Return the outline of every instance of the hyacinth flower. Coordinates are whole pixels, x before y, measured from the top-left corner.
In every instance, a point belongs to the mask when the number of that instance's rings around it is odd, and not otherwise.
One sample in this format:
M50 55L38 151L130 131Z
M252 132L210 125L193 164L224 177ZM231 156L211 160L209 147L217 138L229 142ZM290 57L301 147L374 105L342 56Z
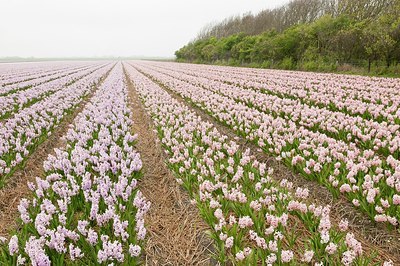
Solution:
M144 224L144 216L151 205L137 188L137 180L141 175L142 162L139 154L133 149L137 136L130 133L132 125L131 113L127 105L127 89L122 71L122 65L118 64L99 88L85 108L77 117L64 137L66 145L63 149L56 149L54 155L50 155L43 165L45 172L44 178L37 177L36 182L27 184L34 194L32 200L22 199L18 207L21 222L20 229L7 241L3 243L0 260L11 265L108 265L113 263L117 265L135 265L139 263L142 243L146 235Z
M390 154L398 159L397 151L400 143L400 134L398 130L400 126L395 124L391 125L386 122L381 123L359 117L355 117L338 111L332 111L325 107L314 106L302 103L299 99L283 98L273 95L266 94L254 89L245 89L242 87L216 80L211 79L205 74L203 76L196 72L187 71L186 69L167 69L154 66L153 69L162 73L194 85L200 84L203 88L233 99L237 102L242 102L249 106L277 117L288 118L298 125L303 126L314 131L319 131L331 137L348 142L354 142L360 147L367 149L372 149L386 156Z
M31 86L27 89L19 90L15 92L4 96L0 96L0 121L8 118L20 110L40 101L66 86L70 85L80 79L84 77L98 69L104 67L104 65L94 65L94 66L72 71L65 73L61 73L54 77L50 77L50 79L45 82L35 86Z
M94 87L100 80L113 66L109 64L83 77L77 81L59 90L53 94L27 108L21 110L13 117L5 121L0 128L0 139L5 140L0 143L0 187L4 185L7 180L19 166L21 166L29 155L45 140L50 136L55 128L62 120L66 115L71 113L88 94L92 91Z
M49 82L53 80L88 68L94 65L93 63L83 62L46 62L48 63L40 62L32 64L20 64L9 67L12 65L5 65L0 68L0 96L4 96L28 89Z
M386 160L371 150L364 150L359 148L353 143L347 143L330 137L323 133L311 131L302 126L300 127L291 120L272 116L225 96L203 88L200 81L198 85L194 85L174 77L149 68L146 63L134 64L142 71L181 96L186 100L206 112L217 120L231 128L239 135L253 142L269 154L276 156L278 160L282 160L285 164L299 172L306 178L316 180L325 186L336 196L342 193L357 206L367 213L371 219L377 222L383 222L390 226L398 226L399 214L399 206L395 200L400 192L400 179L398 163L392 156L388 156Z
M400 96L399 91L400 87L398 79L392 78L369 77L361 76L318 73L297 72L280 70L252 69L212 66L203 66L187 64L182 64L162 63L158 62L156 63L146 63L146 65L150 65L165 69L166 68L177 70L191 71L196 76L206 77L209 80L219 81L228 84L236 85L245 89L254 89L267 94L279 96L281 98L294 99L298 99L302 102L312 106L325 107L333 111L338 111L380 122L385 121L391 124L400 124L399 112Z
M302 91L297 95L292 97L266 93L249 85L253 83L254 76L246 73L246 69L239 69L236 74L230 68L228 73L214 67L204 69L198 66L187 65L165 64L146 64L156 70L195 84L199 84L203 87L247 103L268 112L288 117L306 127L313 128L341 139L354 141L364 148L377 150L385 155L391 154L396 158L398 157L399 137L397 130L399 125L390 121L380 122L349 114L347 112L333 111L329 108L330 101L322 101L326 104L322 106L303 102L301 96L309 95L308 88L300 85L318 84L312 91L318 94L318 99L322 99L328 95L333 95L337 97L337 101L351 97L354 101L350 102L355 108L359 108L362 103L355 100L367 94L366 101L375 106L374 111L380 113L385 112L382 106L390 108L394 112L399 110L400 97L395 89L398 85L395 79L382 79L372 80L366 77L357 77L357 82L348 84L349 76L334 75L338 84L326 83L326 75L313 73L312 74L318 76L311 82L300 75L310 74L311 73L289 73L296 77L289 79L296 83L280 84L280 71L269 80L264 79L264 86L276 88L280 88L276 83L283 87L290 85L291 91ZM348 87L339 86L343 76ZM260 73L257 78L266 77ZM392 114L393 120L397 114ZM318 80L319 76L325 80ZM212 72L219 71L218 75Z
M283 180L279 184L271 178L273 171L253 158L248 150L242 152L234 141L227 141L227 137L219 133L211 123L204 121L186 106L174 99L163 89L129 65L125 66L147 111L153 119L163 146L168 157L168 164L177 176L177 182L183 185L188 191L204 219L211 226L210 235L214 240L218 252L217 259L222 263L232 262L236 265L297 265L315 263L323 265L351 264L368 265L379 264L379 262L363 252L361 244L347 228L347 221L343 221L338 225L334 225L330 218L330 207L311 204L307 199L309 191L305 188L294 188L290 182Z

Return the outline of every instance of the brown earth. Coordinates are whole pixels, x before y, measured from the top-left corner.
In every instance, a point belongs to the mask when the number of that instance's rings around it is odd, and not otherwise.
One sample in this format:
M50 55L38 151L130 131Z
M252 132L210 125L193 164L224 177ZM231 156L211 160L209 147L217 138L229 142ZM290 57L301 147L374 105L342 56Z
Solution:
M212 258L212 253L213 243L206 233L209 228L205 223L200 216L196 206L190 204L190 200L188 195L177 183L174 176L165 164L167 158L162 148L154 131L155 128L150 117L146 113L141 103L133 85L130 81L127 73L125 73L129 87L130 107L133 113L133 133L138 134L138 141L136 147L140 154L143 162L143 176L139 182L139 187L145 196L151 203L151 207L145 218L146 226L149 234L146 238L144 260L145 265L212 265L216 263Z
M230 140L234 140L239 145L241 150L251 149L251 154L258 160L265 163L274 169L274 173L273 177L277 180L287 179L292 182L294 186L307 187L309 190L309 197L311 201L321 205L331 205L331 220L337 225L341 219L346 218L349 222L349 231L353 232L358 240L362 243L364 251L368 254L375 250L380 258L386 260L391 259L395 265L400 265L400 234L395 230L389 230L383 225L372 222L364 213L357 209L342 195L338 198L334 198L327 188L315 181L309 180L294 172L285 165L274 158L261 151L259 147L244 138L240 137L231 129L221 123L211 116L207 114L196 106L190 103L169 88L154 79L150 76L138 69L136 69L158 84L177 100L185 104L193 111L203 119L210 122L217 128L219 132L229 137Z
M19 214L17 208L21 198L29 198L33 192L27 188L27 182L34 182L36 177L43 177L44 174L43 163L47 159L49 154L53 154L55 148L59 148L65 146L65 144L61 138L68 130L68 129L76 117L85 107L97 89L97 88L107 77L111 70L110 69L100 81L100 82L79 104L72 113L63 118L61 122L54 130L50 136L42 143L38 147L19 168L7 181L6 185L0 190L0 236L7 236L18 227L18 220Z

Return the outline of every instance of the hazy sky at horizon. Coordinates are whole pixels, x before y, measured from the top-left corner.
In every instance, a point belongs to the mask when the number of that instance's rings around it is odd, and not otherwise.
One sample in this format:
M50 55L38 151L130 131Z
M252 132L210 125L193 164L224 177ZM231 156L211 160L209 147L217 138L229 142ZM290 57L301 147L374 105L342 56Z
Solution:
M175 51L195 37L202 27L211 22L220 21L232 15L242 14L249 11L257 13L263 9L284 5L289 0L229 0L204 0L200 1L186 0L171 0L167 1L157 0L138 1L130 0L68 0L0 0L0 57L14 56L27 57L74 57L117 56L149 56L172 57Z

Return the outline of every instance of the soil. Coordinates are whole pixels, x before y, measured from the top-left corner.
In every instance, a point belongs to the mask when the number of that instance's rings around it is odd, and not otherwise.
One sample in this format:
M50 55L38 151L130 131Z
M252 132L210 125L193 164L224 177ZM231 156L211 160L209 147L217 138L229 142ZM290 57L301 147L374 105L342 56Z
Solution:
M17 208L22 198L31 198L32 192L27 186L27 182L34 182L37 177L43 177L44 173L43 164L48 157L49 154L54 154L54 149L63 147L65 144L62 139L78 114L83 110L99 86L107 77L111 70L104 75L99 84L79 103L72 113L64 117L61 122L47 139L42 143L38 147L34 152L30 154L28 158L22 166L7 180L7 184L0 190L0 236L9 236L11 232L18 227L18 221L19 213Z
M382 259L387 260L391 259L395 265L400 265L400 234L395 230L389 230L383 225L372 222L365 214L358 210L343 196L336 198L322 185L314 181L306 179L300 175L295 173L285 165L265 153L257 146L244 138L240 137L231 129L221 123L214 118L203 111L193 104L191 104L179 95L164 85L156 81L150 76L138 69L137 70L149 77L164 89L172 96L180 102L185 104L193 111L203 119L210 122L217 128L219 132L229 137L230 140L234 140L244 152L249 147L252 155L261 162L265 162L270 167L274 169L273 179L279 180L286 179L292 182L294 186L307 187L309 190L309 197L311 201L317 204L331 206L331 219L334 223L338 224L340 220L344 218L348 219L349 225L349 231L354 233L357 239L362 243L363 249L367 254L374 250L378 252L378 256Z
M177 183L173 174L167 167L165 163L166 157L154 131L155 128L150 117L146 113L141 103L133 85L130 81L127 73L125 73L128 81L129 93L131 105L130 107L133 113L133 133L138 134L138 141L136 145L136 150L140 153L143 164L143 176L139 182L139 188L145 196L151 203L151 208L145 218L146 226L148 233L144 249L145 253L143 258L145 265L214 265L217 263L212 259L213 247L213 243L206 233L209 228L200 216L196 206L191 205L189 196Z
M212 258L214 253L213 242L207 234L208 226L200 216L196 207L190 203L190 199L187 193L176 181L174 176L165 163L167 157L164 153L154 129L151 118L147 114L142 105L132 83L125 72L128 82L130 105L134 121L132 132L138 135L137 150L141 155L143 163L143 175L139 183L139 187L147 199L151 201L151 208L145 218L148 235L145 243L143 261L144 265L217 265L216 261ZM331 216L334 223L338 223L343 217L349 220L349 230L355 234L357 239L362 242L363 248L367 254L374 250L378 252L380 258L387 260L392 259L395 265L400 265L400 234L395 230L390 231L385 227L371 221L365 214L358 210L343 196L337 199L323 186L314 181L307 180L270 156L261 151L256 145L236 135L232 130L218 122L212 117L188 102L168 88L159 84L172 96L179 101L187 105L203 119L212 123L219 131L238 143L243 151L249 147L252 153L260 162L265 162L275 170L273 177L279 180L286 178L295 185L310 188L310 201L320 204L331 206ZM78 106L73 113L65 117L49 138L42 143L29 157L23 167L15 172L6 185L0 191L0 236L8 236L12 230L18 229L18 215L17 207L21 198L29 198L32 193L26 185L28 181L34 181L37 176L44 176L44 171L42 166L48 155L54 153L54 149L66 146L61 137L65 134L77 115L82 111L96 90L95 88Z

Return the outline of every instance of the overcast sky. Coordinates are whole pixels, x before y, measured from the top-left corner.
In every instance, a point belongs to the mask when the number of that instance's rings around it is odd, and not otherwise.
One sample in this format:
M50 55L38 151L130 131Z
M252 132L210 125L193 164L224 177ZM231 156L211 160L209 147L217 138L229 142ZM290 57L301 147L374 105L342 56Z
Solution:
M0 0L0 57L12 56L29 57L82 57L105 56L149 56L172 57L175 51L195 37L201 28L208 23L218 21L235 14L242 14L248 11L256 13L266 8L271 8L285 4L287 0L185 0L73 0Z

